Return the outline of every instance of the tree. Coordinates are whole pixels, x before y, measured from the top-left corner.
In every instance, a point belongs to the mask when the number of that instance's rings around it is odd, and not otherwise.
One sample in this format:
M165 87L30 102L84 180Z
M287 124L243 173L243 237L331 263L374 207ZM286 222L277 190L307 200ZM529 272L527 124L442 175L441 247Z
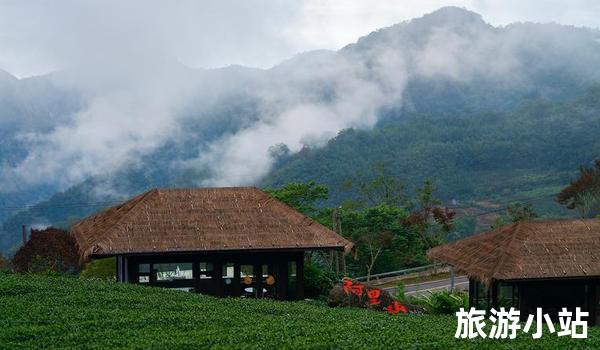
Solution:
M306 183L295 182L293 183L289 183L279 188L273 189L266 189L265 191L275 198L296 209L306 215L312 217L320 214L321 210L317 207L317 203L328 198L328 186L317 184L313 181Z
M16 272L45 272L50 271L62 273L75 273L79 271L79 255L75 239L65 230L50 227L44 230L32 230L30 239L26 244L19 249L13 258L12 263L13 267Z
M372 171L375 176L370 179L361 172L358 172L353 178L345 180L344 187L347 191L354 191L357 199L353 201L347 201L346 206L362 208L384 204L384 205L402 207L406 205L407 201L404 192L404 186L397 178L390 175L387 171L384 165L380 163L377 163L372 166Z
M452 229L455 212L441 206L441 201L432 196L435 189L433 183L429 180L425 180L422 188L417 189L416 202L408 216L401 219L401 223L404 227L412 229L416 231L420 237L425 249L428 249L444 243L448 234Z
M318 207L318 203L327 199L329 191L326 185L317 184L313 181L306 183L295 182L287 184L279 188L264 190L275 198L283 202L315 220L323 225L331 227L332 222L331 217L331 209ZM308 252L305 256L308 264L317 263L312 260L318 260L319 264L327 268L329 272L333 272L333 256L327 257L325 251L316 251ZM343 255L340 259L346 259Z
M508 215L511 221L513 222L526 221L531 220L539 216L534 210L531 204L526 204L518 202L510 204L507 208Z
M4 256L0 253L0 271L8 269L8 262Z
M347 209L342 209L342 226L344 234L354 242L356 247L356 259L347 261L349 270L356 275L371 275L375 273L396 270L401 268L420 265L426 261L423 249L418 236L413 230L404 228L400 224L400 219L408 215L406 209L382 204L361 210Z
M580 174L578 178L574 180L557 195L557 200L560 204L564 205L569 209L575 209L579 211L581 217L587 217L592 216L600 210L600 160L596 160L594 166L590 168L580 167Z
M383 250L390 248L392 246L393 234L389 231L384 231L380 232L368 232L362 236L362 240L367 248L369 255L369 259L366 265L367 271L367 281L370 281L370 277L374 267L375 263L379 257Z

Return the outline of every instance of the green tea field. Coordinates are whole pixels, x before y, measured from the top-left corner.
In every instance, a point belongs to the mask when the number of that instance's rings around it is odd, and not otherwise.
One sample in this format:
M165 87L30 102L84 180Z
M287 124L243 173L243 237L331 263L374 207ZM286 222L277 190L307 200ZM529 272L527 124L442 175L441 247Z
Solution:
M596 349L600 347L600 329L590 329L588 339L573 339L546 333L541 339L533 340L530 335L522 334L515 340L498 340L478 339L474 341L455 339L456 321L454 316L391 315L368 310L345 308L332 308L317 302L283 302L264 300L222 299L176 291L71 278L0 273L0 349L79 348L95 349L118 348L170 349L297 349L302 348L325 349L512 349L523 348L556 349Z

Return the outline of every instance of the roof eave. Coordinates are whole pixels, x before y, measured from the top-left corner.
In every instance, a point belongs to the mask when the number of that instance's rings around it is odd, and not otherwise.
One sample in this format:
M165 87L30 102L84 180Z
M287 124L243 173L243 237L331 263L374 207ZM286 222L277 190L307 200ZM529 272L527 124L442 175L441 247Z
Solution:
M266 252L294 252L312 250L333 250L347 252L347 246L305 246L303 247L276 247L254 248L237 248L209 249L187 250L172 250L150 251L117 251L102 253L93 253L86 256L90 258L104 258L122 255L132 256L145 255L182 255L210 253L243 253Z

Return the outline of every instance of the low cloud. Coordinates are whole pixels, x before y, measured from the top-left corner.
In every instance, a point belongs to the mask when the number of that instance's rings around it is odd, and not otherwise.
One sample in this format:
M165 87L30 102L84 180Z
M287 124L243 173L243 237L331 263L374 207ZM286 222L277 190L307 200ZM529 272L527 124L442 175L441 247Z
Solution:
M55 85L80 92L82 108L67 116L62 116L56 124L41 130L31 123L16 129L15 139L27 145L27 154L19 161L4 166L0 173L0 185L5 190L21 184L53 183L60 190L93 176L103 175L132 164L169 142L192 138L190 125L211 121L217 114L212 106L217 100L221 109L238 102L227 96L243 96L253 102L254 112L234 111L233 128L217 131L197 144L197 155L189 159L173 159L174 165L209 171L210 177L199 180L199 185L245 185L255 183L269 171L274 161L268 149L283 143L294 153L306 145L321 146L345 127L368 128L375 124L382 108L401 105L405 88L412 79L445 79L467 82L474 77L483 76L510 84L523 79L522 49L530 41L545 36L546 42L561 41L550 34L531 33L526 30L492 27L473 14L459 16L459 24L444 17L420 19L381 30L340 51L314 51L299 55L270 69L252 71L234 67L213 71L193 68L219 65L225 56L231 58L227 63L253 63L267 68L283 55L298 50L299 42L290 39L291 30L306 23L296 12L307 13L304 5L288 7L270 2L243 3L226 1L220 5L183 1L175 4L158 1L67 2L57 4L41 2L28 5L4 6L0 19L11 25L15 34L0 37L0 47L13 47L13 60L17 51L30 58L38 52L44 64L32 70L49 66L60 71L53 79ZM28 17L34 24L29 28L21 20ZM404 31L408 25L415 25L412 31Z

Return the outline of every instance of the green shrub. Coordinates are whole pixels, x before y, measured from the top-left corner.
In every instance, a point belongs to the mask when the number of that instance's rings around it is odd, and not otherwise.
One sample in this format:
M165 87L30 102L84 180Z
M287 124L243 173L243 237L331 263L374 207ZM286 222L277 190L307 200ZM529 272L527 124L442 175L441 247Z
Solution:
M90 279L97 279L111 281L116 281L116 258L112 257L114 258L109 258L94 260L86 264L83 270L80 275L81 278Z
M405 286L403 282L401 280L396 286L396 299L401 302L406 303L407 301L407 297L405 294Z
M7 259L0 253L0 271L8 270L9 268L9 263Z
M335 281L335 277L333 274L329 273L317 264L313 262L307 261L304 266L305 292L305 297L315 299L325 300L329 294L330 290L333 288Z
M461 292L457 292L451 293L446 290L431 292L429 294L421 296L412 297L410 302L425 307L429 313L438 314L455 314L461 307L467 309L468 309L468 294Z

